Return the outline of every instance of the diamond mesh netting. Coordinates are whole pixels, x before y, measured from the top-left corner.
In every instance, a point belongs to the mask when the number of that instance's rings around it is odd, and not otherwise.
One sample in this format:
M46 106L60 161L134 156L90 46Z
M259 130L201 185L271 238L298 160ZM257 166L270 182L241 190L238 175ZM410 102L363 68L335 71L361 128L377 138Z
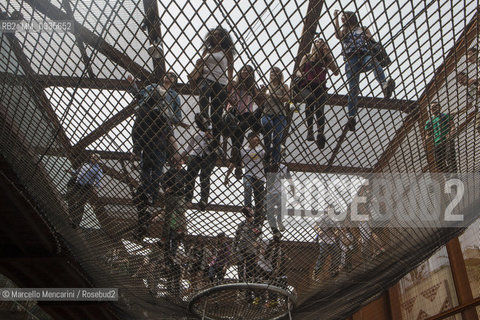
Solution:
M1 2L0 95L2 156L11 164L53 231L61 236L95 287L119 287L121 314L139 319L198 316L213 319L276 319L291 313L301 319L343 319L377 296L476 219L476 157L478 77L478 1L408 1L370 0L365 2L303 1L166 1L14 0ZM400 219L409 212L430 213L437 205L446 212L460 189L458 179L465 185L465 196L455 205L464 222L447 224L429 219ZM426 186L425 181L452 181L454 193ZM358 219L355 212L372 217L401 212L388 219Z

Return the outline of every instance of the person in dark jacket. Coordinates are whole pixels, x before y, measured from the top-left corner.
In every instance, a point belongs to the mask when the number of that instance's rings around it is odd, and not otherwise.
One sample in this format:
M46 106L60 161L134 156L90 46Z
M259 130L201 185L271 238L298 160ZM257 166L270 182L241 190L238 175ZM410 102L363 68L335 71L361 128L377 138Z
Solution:
M133 158L140 158L140 184L137 190L133 201L137 205L138 221L137 229L134 233L134 237L140 242L147 230L151 215L147 209L148 205L155 205L158 195L160 178L163 172L163 168L167 159L167 155L171 155L173 159L179 160L177 143L176 143L171 124L172 113L171 108L167 102L166 95L167 91L163 87L153 83L140 90L135 89L136 86L132 79L132 92L138 100L138 105L135 110L135 120L132 130Z
M230 255L230 248L226 240L225 234L226 233L222 232L217 235L217 244L213 250L212 259L209 265L209 278L211 282L216 281L214 280L221 281L224 279Z

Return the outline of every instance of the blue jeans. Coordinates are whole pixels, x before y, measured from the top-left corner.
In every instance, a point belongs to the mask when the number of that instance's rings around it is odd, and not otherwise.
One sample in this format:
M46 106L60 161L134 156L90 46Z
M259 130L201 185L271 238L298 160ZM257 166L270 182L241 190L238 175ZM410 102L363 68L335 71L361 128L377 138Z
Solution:
M354 55L350 56L346 62L345 68L347 80L349 86L348 99L348 117L354 117L357 112L357 108L359 91L359 77L361 72L369 71L373 69L374 71L375 77L381 86L385 81L385 76L383 68L379 64L378 62L369 55Z
M154 204L159 192L159 184L161 176L163 172L163 167L166 161L166 155L164 151L157 150L155 151L147 152L143 151L141 156L141 160L140 164L141 168L140 179L139 194L150 195Z
M281 144L285 128L286 128L287 124L286 116L282 115L264 115L261 120L265 133L264 138L264 142L267 154L271 154L274 163L279 163L281 159Z

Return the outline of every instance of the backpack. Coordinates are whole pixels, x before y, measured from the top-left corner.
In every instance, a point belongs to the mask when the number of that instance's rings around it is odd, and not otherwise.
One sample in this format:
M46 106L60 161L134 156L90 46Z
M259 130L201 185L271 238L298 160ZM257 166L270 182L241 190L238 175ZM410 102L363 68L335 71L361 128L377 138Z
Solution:
M173 116L173 113L170 106L165 102L164 96L166 92L164 89L156 84L151 84L139 91L137 96L138 100L138 105L135 111L135 121L132 130L132 138L134 146L138 146L145 151L146 148L155 149L165 147L160 144L162 144L161 137L165 129L169 124Z
M376 59L380 65L380 66L385 67L389 66L392 62L387 53L384 47L381 43L376 41L373 38L368 41L369 48L372 58Z
M147 106L152 109L157 109L160 115L167 119L169 121L173 119L174 113L171 106L165 102L165 95L169 93L161 86L155 83L152 83L139 91L137 96L139 105L137 108L139 109Z

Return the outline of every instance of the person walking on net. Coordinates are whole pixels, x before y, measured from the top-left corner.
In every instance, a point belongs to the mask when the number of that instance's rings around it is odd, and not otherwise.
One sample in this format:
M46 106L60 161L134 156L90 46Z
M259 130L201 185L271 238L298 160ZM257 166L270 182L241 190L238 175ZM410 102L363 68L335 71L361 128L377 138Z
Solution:
M83 165L77 170L73 172L73 183L71 192L69 192L68 205L69 214L72 221L72 226L75 230L80 224L83 216L85 206L88 200L92 198L92 196L97 194L103 176L103 172L100 166L100 155L96 154L92 154L89 162Z
M301 97L305 100L306 104L305 108L307 125L307 141L314 141L314 119L317 125L317 132L316 143L319 149L323 149L325 145L326 139L324 134L325 120L324 109L327 98L327 89L326 85L327 71L331 70L335 76L339 76L339 70L327 44L323 39L318 38L314 42L310 53L304 56L301 61L296 75L301 79L299 84Z
M386 79L384 70L377 60L373 58L369 48L369 41L372 40L372 35L368 29L361 26L355 12L345 11L342 16L342 27L340 27L339 19L340 11L335 9L334 14L335 37L341 41L343 55L346 62L345 69L348 85L348 121L347 126L350 131L355 131L358 97L360 89L359 84L360 73L373 70L376 78L382 89L385 98L390 98L395 88L395 83L392 78Z

